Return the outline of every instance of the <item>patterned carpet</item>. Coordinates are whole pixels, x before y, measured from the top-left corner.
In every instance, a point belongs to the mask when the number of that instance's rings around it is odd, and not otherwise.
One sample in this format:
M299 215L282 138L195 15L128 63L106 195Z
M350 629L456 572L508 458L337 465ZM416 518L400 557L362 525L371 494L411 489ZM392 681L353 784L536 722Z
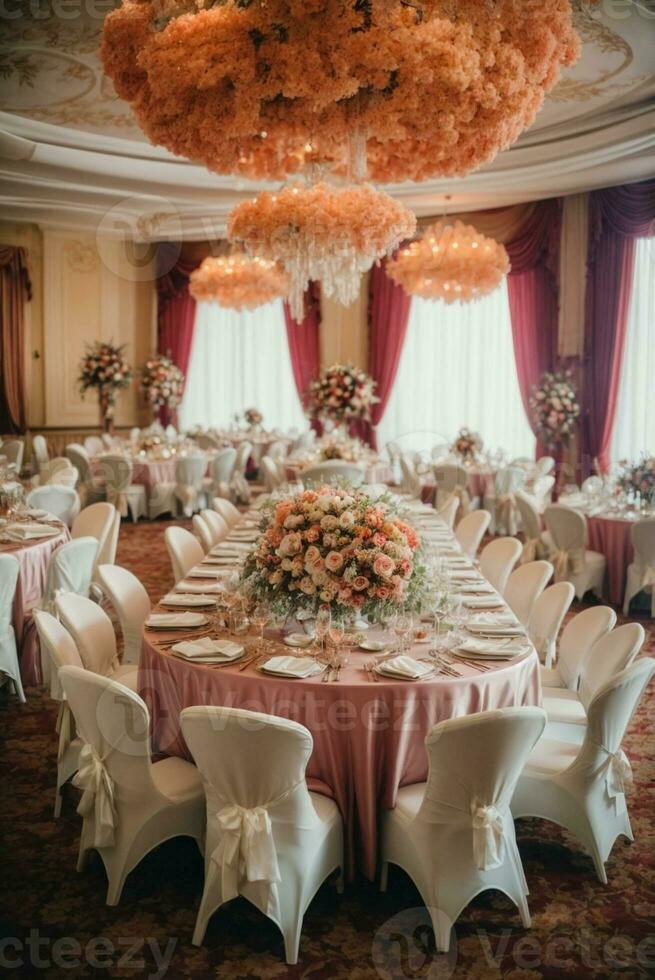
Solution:
M414 887L401 871L392 868L388 893L381 896L372 884L359 881L339 897L332 881L322 887L306 914L297 967L285 966L281 938L276 927L240 898L222 909L210 922L204 946L196 949L190 943L204 873L200 856L191 841L176 838L149 855L128 878L119 907L104 906L106 879L98 859L82 875L75 872L79 827L74 791L68 792L60 821L51 819L56 755L55 710L47 697L30 688L25 707L0 693L0 726L5 739L0 758L0 930L7 941L0 943L0 975L22 977L121 977L216 978L223 980L297 978L316 980L388 980L457 978L522 980L620 977L630 980L655 975L655 768L654 764L655 692L652 686L630 729L626 744L636 778L629 802L636 844L618 840L607 864L609 885L601 885L576 841L551 824L527 819L517 824L520 849L531 893L532 930L523 930L513 905L499 893L485 893L468 906L456 925L457 937L448 956L436 956L426 914ZM141 576L153 600L173 582L163 542L164 523L123 526L118 561Z

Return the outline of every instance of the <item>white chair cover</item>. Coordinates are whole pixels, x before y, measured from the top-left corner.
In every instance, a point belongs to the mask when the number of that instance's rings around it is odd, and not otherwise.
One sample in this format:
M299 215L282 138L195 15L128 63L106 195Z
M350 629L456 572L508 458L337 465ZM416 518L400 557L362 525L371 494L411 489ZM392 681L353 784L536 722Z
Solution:
M148 594L140 581L128 570L119 566L111 564L98 566L98 579L103 590L109 598L118 616L123 636L123 664L139 664L143 626L151 611L151 604Z
M631 530L631 537L634 550L634 561L628 566L623 612L628 615L631 600L641 591L651 592L651 616L655 618L655 517L635 522Z
M265 491L271 493L284 483L284 478L280 471L277 463L268 455L264 455L261 460L260 469L263 480Z
M172 526L167 528L165 532L165 543L171 560L174 579L176 583L182 580L190 569L203 560L204 554L203 548L197 539L186 529Z
M492 530L511 535L517 532L518 516L515 494L525 483L526 475L524 470L520 467L510 466L497 471L494 482L494 494L490 496L485 496L484 505L493 517Z
M502 537L490 542L485 546L480 555L480 568L483 575L496 590L499 594L504 595L509 577L518 561L521 554L521 543L514 537Z
M525 625L528 623L535 601L545 588L553 573L553 566L547 561L536 561L521 566L510 574L503 594L505 600L519 620Z
M117 509L122 517L128 516L129 491L132 481L133 467L132 460L121 454L104 455L99 463L105 481L107 501Z
M68 527L72 526L73 521L80 511L80 500L76 490L70 487L53 484L48 484L34 489L28 494L26 501L28 507L46 510L50 514L58 518Z
M213 510L205 509L200 515L208 527L210 532L212 547L229 535L229 527L226 521L220 514Z
M436 484L435 507L440 510L450 499L458 499L458 509L455 524L468 514L471 508L471 500L468 490L469 474L465 467L459 464L451 463L439 463L432 467Z
M192 526L193 532L196 538L200 543L204 554L210 551L213 546L212 535L209 527L202 517L196 514L192 519Z
M175 489L175 496L180 501L184 515L189 518L203 503L203 481L207 466L207 460L205 456L186 456L177 459L175 469L176 484Z
M578 691L580 676L585 658L595 643L613 629L617 618L615 611L609 607L598 606L586 609L574 616L565 626L560 639L557 665L547 670L541 668L541 677L545 693L548 688L567 688L572 691Z
M546 556L546 548L542 538L541 519L535 498L526 492L518 489L514 496L517 510L522 526L525 539L521 556L521 562L526 563L534 561Z
M304 772L313 747L310 731L293 721L236 709L216 707L190 707L180 713L183 736L203 777L207 802L207 826L205 887L192 940L197 945L202 941L209 917L221 904L241 894L277 924L284 936L288 963L296 963L303 915L318 886L332 871L342 866L342 825L335 803L308 792Z
M224 497L228 497L230 493L230 488L234 474L237 454L236 450L232 446L219 451L214 457L210 464L210 481L212 493Z
M97 540L90 536L76 538L61 545L51 556L48 564L43 599L39 607L49 612L53 612L56 598L60 595L71 593L88 597L91 584L93 570L98 548Z
M85 669L104 676L114 675L119 665L114 627L106 612L94 602L84 596L67 594L58 596L55 605L58 617L73 638Z
M491 516L487 511L479 510L469 514L460 521L455 530L455 536L464 552L470 557L475 557L476 554L483 537L489 526L491 520Z
M230 528L240 521L242 516L240 511L234 505L230 500L218 497L212 498L212 505L215 511L223 517Z
M526 707L484 712L438 723L426 737L429 766L427 783L399 789L396 809L383 813L382 836L383 885L387 885L384 865L390 862L400 865L412 877L432 918L438 951L448 951L451 926L463 909L481 890L499 889L519 907L525 927L531 923L526 899L528 891L519 855L509 806L520 771L545 726L545 714L541 708Z
M458 496L452 495L451 497L447 498L445 503L436 511L437 515L445 522L451 531L454 529L455 522L460 506L460 502Z
M93 504L104 499L105 495L105 488L101 481L94 479L88 455L84 447L79 444L69 444L65 449L66 456L79 474L79 491L83 507Z
M555 459L551 456L541 456L536 462L534 466L535 479L549 475L555 467Z
M630 763L620 746L627 726L645 689L655 672L655 659L643 658L614 676L597 691L589 707L587 728L582 745L544 738L537 746L518 782L512 803L514 817L534 816L553 821L576 836L591 856L600 882L607 884L605 864L617 837L622 834L632 841L633 836L627 811L625 792L631 780Z
M574 598L574 589L571 583L561 582L546 588L536 599L530 614L527 629L528 634L540 658L545 664L546 668L550 668L555 660L557 637L565 616Z
M41 434L37 434L32 437L32 448L37 467L37 471L40 471L49 461L49 455L46 438Z
M89 457L100 455L105 449L105 444L100 436L90 436L85 438L84 443L84 448Z
M19 563L15 556L8 554L0 554L0 672L8 676L11 680L20 701L24 704L25 700L20 674L15 635L12 623L13 604L20 568Z
M602 593L607 562L604 555L586 549L587 528L586 519L582 513L564 505L557 504L547 507L544 516L545 522L553 544L553 549L550 558L554 565L556 581L568 580L574 584L579 599L591 588L599 597Z
M104 863L108 878L107 905L118 904L126 876L148 852L163 841L180 834L193 837L201 848L204 826L204 800L200 778L193 765L176 758L167 759L153 765L150 756L149 714L146 705L138 695L123 685L74 666L61 668L60 675L83 745L80 757L80 769L72 781L83 792L78 811L83 818L77 869L82 871L89 851L96 848Z

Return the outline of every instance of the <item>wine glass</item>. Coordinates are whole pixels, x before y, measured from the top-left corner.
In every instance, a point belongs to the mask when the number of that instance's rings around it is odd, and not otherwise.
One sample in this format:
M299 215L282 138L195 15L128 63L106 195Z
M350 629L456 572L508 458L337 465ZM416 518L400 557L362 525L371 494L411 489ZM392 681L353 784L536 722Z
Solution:
M405 652L407 638L412 626L412 617L405 611L401 611L394 617L393 629L400 643L400 650L401 654Z
M330 607L326 605L322 605L318 610L315 621L315 636L320 642L321 653L324 653L324 648L325 638L329 632L332 620Z
M333 620L331 623L328 634L329 638L335 649L335 654L338 658L339 648L345 637L345 629L344 624Z
M253 625L258 628L259 632L258 647L260 652L264 649L264 630L270 618L270 611L266 605L259 603L254 608L250 616L250 620Z

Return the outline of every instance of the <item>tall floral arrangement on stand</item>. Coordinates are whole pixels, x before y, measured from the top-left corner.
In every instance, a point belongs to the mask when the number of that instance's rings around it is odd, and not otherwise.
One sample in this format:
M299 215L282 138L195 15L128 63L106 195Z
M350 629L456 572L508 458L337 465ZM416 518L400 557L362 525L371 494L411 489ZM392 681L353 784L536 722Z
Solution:
M245 410L244 415L244 419L249 429L254 429L261 428L263 421L263 415L261 411L254 407L252 407Z
M463 427L458 433L452 447L453 452L459 456L463 461L473 461L483 449L483 442L481 437L478 433Z
M549 449L557 451L566 447L575 431L580 414L580 408L572 376L569 371L560 370L553 373L547 372L543 374L538 385L534 386L530 404L534 424L538 437Z
M267 603L278 615L295 616L300 612L316 614L321 605L328 604L335 619L346 621L361 613L373 621L384 620L399 608L419 611L425 599L426 573L421 557L420 539L415 530L401 519L396 505L389 495L374 499L363 491L352 487L323 486L272 501L263 512L260 538L244 564L241 581L244 591L258 601Z
M141 388L148 402L164 424L171 420L173 413L181 401L184 388L185 377L183 372L168 356L158 355L148 359L142 369L141 376Z
M112 432L117 392L128 387L132 379L132 370L125 355L125 345L116 345L111 342L97 341L87 347L80 363L80 374L78 380L82 397L90 389L96 389L98 393L101 429L105 432Z
M626 459L619 462L622 470L617 480L617 486L624 493L631 496L639 503L655 506L655 456L648 457L645 453L638 462L629 463Z
M312 417L331 421L337 428L352 420L362 419L366 420L370 419L371 406L379 400L375 395L376 382L366 373L350 364L346 365L335 364L323 371L318 379L310 387L310 413Z

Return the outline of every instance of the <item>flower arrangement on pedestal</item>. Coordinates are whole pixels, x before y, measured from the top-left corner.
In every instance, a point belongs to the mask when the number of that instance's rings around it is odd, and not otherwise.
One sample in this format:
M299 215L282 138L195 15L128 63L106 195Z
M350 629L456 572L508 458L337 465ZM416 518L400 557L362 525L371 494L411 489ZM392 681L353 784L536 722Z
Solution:
M242 253L236 253L231 255L218 257L208 257L190 274L189 292L198 302L215 302L222 307L237 310L254 309L286 294L289 287L288 277L278 262L265 260L257 256L251 257Z
M478 433L463 427L459 431L452 445L452 451L465 461L473 461L481 452L483 448L483 441L481 437Z
M82 397L90 389L96 389L98 393L101 429L106 432L112 432L117 392L129 386L132 378L132 370L125 356L125 345L115 345L111 342L98 341L86 346L86 351L80 363L80 374L78 380Z
M399 608L419 609L424 599L426 572L421 560L420 540L415 530L402 520L391 497L370 498L364 491L350 487L323 486L272 501L263 514L260 539L245 561L241 579L244 590L257 601L265 602L278 614L292 616L302 611L316 614L321 605L328 604L335 619L345 620L362 613L374 621L383 620Z
M170 358L162 355L148 359L141 372L141 387L149 404L157 411L163 409L173 411L181 402L184 386L185 378L184 374Z
M649 501L655 504L655 456L648 457L645 453L637 463L631 463L623 459L620 463L622 470L617 480L617 485L624 493L633 495L643 501Z
M376 382L365 372L356 368L352 364L345 365L335 364L323 371L319 378L310 385L310 412L312 417L330 420L337 426L352 419L369 419L372 405L380 401L375 396Z
M563 370L544 373L538 385L534 386L530 404L534 424L538 436L547 447L556 450L566 446L574 432L580 415L580 408L571 372Z
M403 247L387 265L387 274L410 295L416 295L428 300L440 300L447 303L475 301L495 290L510 270L509 256L503 245L479 233L474 227L456 220L452 222L442 221L427 228L422 238Z
M582 45L574 27L570 0L529 2L462 0L452 3L400 0L240 0L127 0L105 18L101 51L104 68L120 98L127 100L150 141L219 172L279 180L313 162L343 170L345 149L352 131L363 132L371 179L381 182L423 180L432 176L462 176L492 160L532 124L548 92L556 85L562 68L576 63Z
M245 410L244 414L244 418L247 424L251 428L260 427L263 422L263 414L256 408L252 407Z
M300 323L304 314L304 293L311 280L320 281L323 292L343 305L350 305L359 294L361 276L380 258L393 252L400 242L414 234L416 219L412 212L386 194L364 183L339 187L319 182L308 186L296 183L275 193L263 192L254 199L238 204L231 213L228 224L228 237L251 254L281 263L289 278L288 298L292 315Z
M354 463L359 461L362 457L365 451L365 447L361 440L349 437L335 438L328 436L320 440L318 444L319 453L321 461L340 460Z

